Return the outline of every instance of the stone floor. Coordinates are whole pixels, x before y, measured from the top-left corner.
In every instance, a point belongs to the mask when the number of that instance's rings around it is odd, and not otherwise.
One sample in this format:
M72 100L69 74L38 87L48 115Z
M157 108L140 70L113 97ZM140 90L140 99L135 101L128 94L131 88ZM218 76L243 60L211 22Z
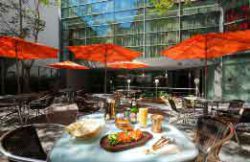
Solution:
M250 134L245 133L245 134L240 135L240 140L242 144L241 148L233 139L225 144L222 148L220 154L220 156L223 162L250 162ZM28 123L40 123L47 122L64 124L66 125L72 122L77 118L77 114L75 114L75 109L76 111L77 107L75 104L68 105L62 104L54 104L52 107L54 113L51 113L51 108L46 110L47 113L50 112L51 116L49 116L50 120L48 122L48 116L44 115L35 116L35 112L30 113L33 117L28 120ZM4 117L4 120L5 121L1 120L0 131L0 136L4 133L19 126L20 126L18 122L18 117L16 114L10 115L11 116L5 118L6 117L4 116L14 109L1 109L0 112L0 118ZM47 140L47 143L43 141L43 147L48 151L51 147L51 141ZM192 139L192 134L195 133L191 131L187 132L186 132L188 137ZM0 155L0 162L7 162L6 158ZM40 137L42 138L46 138L44 135L43 131L38 131ZM151 112L159 112L159 109L152 109ZM175 120L175 116L170 116L170 120ZM165 112L168 112L171 114L169 110Z

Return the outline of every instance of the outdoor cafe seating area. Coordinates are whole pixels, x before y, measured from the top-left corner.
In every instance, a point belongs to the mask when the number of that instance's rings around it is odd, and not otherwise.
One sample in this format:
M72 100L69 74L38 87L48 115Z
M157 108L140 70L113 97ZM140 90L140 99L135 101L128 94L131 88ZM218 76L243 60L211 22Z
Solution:
M141 91L131 90L117 90L110 94L90 94L82 90L66 90L61 89L57 91L8 96L4 96L0 99L1 103L1 151L4 155L3 160L24 161L83 161L101 161L113 157L117 161L125 161L124 156L129 157L130 154L136 154L138 158L147 161L157 160L159 161L176 159L180 161L204 160L213 161L227 160L231 158L250 158L247 154L249 147L248 143L250 130L249 119L250 112L248 108L248 103L241 100L232 100L228 101L210 100L190 95L188 96L175 96L170 94L166 96L160 96L157 98L146 98ZM149 141L139 147L122 151L117 150L113 151L106 151L104 146L100 146L100 141L105 134L124 131L129 127L148 132L152 135ZM92 136L82 137L74 134L74 130L69 131L71 124L87 120L93 120L90 122L101 122L102 131ZM142 122L140 109L146 109L147 113L146 125L141 127ZM154 150L152 147L164 137L168 142L162 144L159 149ZM137 120L132 115L131 108L138 109ZM132 122L130 124L119 126L119 120ZM161 130L158 132L152 127L160 123ZM163 120L162 122L158 121L154 121L152 116L157 116ZM237 151L230 154L230 147L235 146ZM95 151L102 153L101 158L93 155ZM130 112L130 116L125 116ZM130 156L130 160L135 158ZM72 156L76 153L77 157Z
M67 50L72 53L75 59L99 62L104 73L103 81L103 93L92 93L84 88L79 88L65 84L63 88L54 88L39 92L25 93L21 92L19 61L24 60L44 59L57 58L58 49L51 48L43 45L29 42L19 38L9 37L0 37L0 56L16 58L17 95L0 95L0 111L1 125L0 129L1 137L0 144L1 160L28 162L109 162L187 162L191 161L204 162L230 162L234 161L243 162L249 161L250 157L250 103L240 98L229 99L216 97L208 97L208 67L207 60L234 54L240 51L249 50L250 30L223 33L210 33L202 35L196 35L184 41L177 45L162 51L162 55L174 59L204 59L204 68L202 76L203 81L199 87L199 80L195 82L195 87L183 88L164 87L160 92L159 79L155 78L153 90L147 90L148 87L134 87L128 78L126 88L113 88L109 92L107 84L109 80L109 69L128 70L142 68L149 68L150 65L134 60L141 56L141 52L136 51L114 44L107 43L76 46L66 46ZM57 69L59 73L62 70L92 70L88 67L68 60L61 62L49 64L45 67ZM175 91L184 89L188 91L184 93ZM63 79L71 78L66 74ZM223 45L228 44L228 49Z

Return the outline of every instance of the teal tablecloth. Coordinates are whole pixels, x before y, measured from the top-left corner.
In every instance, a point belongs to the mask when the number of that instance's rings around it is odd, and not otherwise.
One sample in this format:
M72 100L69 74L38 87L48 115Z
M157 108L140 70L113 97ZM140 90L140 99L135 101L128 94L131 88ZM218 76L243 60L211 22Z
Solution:
M100 147L99 143L102 136L110 132L119 131L113 124L107 124L107 125L103 133L98 137L90 141L83 141L72 138L69 134L64 134L56 143L49 156L49 161L54 162L178 162L192 160L198 155L198 151L195 145L181 132L173 126L166 124L164 126L164 132L160 134L153 134L150 129L150 123L148 128L142 130L148 131L152 133L154 137L147 144L143 146L128 150L114 153L106 151ZM178 151L160 151L156 153L146 155L145 150L150 148L162 135L166 135L175 139L176 143L175 145L168 145L164 147L178 148ZM97 114L90 116L97 118L103 117L103 114Z

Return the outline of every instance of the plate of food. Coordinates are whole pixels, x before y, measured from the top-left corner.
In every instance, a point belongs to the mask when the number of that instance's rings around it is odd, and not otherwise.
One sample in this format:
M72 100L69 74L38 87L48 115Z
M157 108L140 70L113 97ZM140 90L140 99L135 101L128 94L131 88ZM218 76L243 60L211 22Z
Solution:
M100 142L101 147L106 150L112 152L117 152L126 150L137 147L141 146L147 143L153 136L148 132L137 129L138 130L125 131L112 133L107 135L103 137L102 138Z
M103 129L105 124L104 120L96 119L91 119L86 118L73 123L66 127L65 129L67 133L76 138L83 139L89 139L97 137L101 133Z

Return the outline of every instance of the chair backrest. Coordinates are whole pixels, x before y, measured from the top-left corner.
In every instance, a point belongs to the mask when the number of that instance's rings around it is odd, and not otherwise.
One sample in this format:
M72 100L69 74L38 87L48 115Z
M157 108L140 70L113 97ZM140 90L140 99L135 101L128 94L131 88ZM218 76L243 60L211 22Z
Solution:
M172 110L179 113L180 112L177 108L175 103L174 100L169 98L168 101L170 105Z
M239 123L250 123L250 109L249 108L245 108L243 109L242 107L242 112L239 113L241 113L240 116Z
M193 108L191 101L192 100L189 100L185 98L183 98L183 107L186 108Z
M201 116L203 117L199 117L197 123L197 127L196 142L200 151L206 154L208 154L213 148L214 150L216 146L219 147L226 141L224 140L228 140L230 134L230 139L233 134L233 125L222 121L216 118L208 116Z
M47 157L47 156L42 147L38 136L36 130L34 126L25 126L16 129L8 133L2 137L1 142L1 150L10 160L17 161L45 161ZM24 159L29 159L27 160Z
M231 111L238 111L243 107L244 101L242 100L231 100L229 103L228 110Z
M54 100L54 96L50 95L49 94L45 100L46 104L45 102L46 106L50 106L53 102Z

